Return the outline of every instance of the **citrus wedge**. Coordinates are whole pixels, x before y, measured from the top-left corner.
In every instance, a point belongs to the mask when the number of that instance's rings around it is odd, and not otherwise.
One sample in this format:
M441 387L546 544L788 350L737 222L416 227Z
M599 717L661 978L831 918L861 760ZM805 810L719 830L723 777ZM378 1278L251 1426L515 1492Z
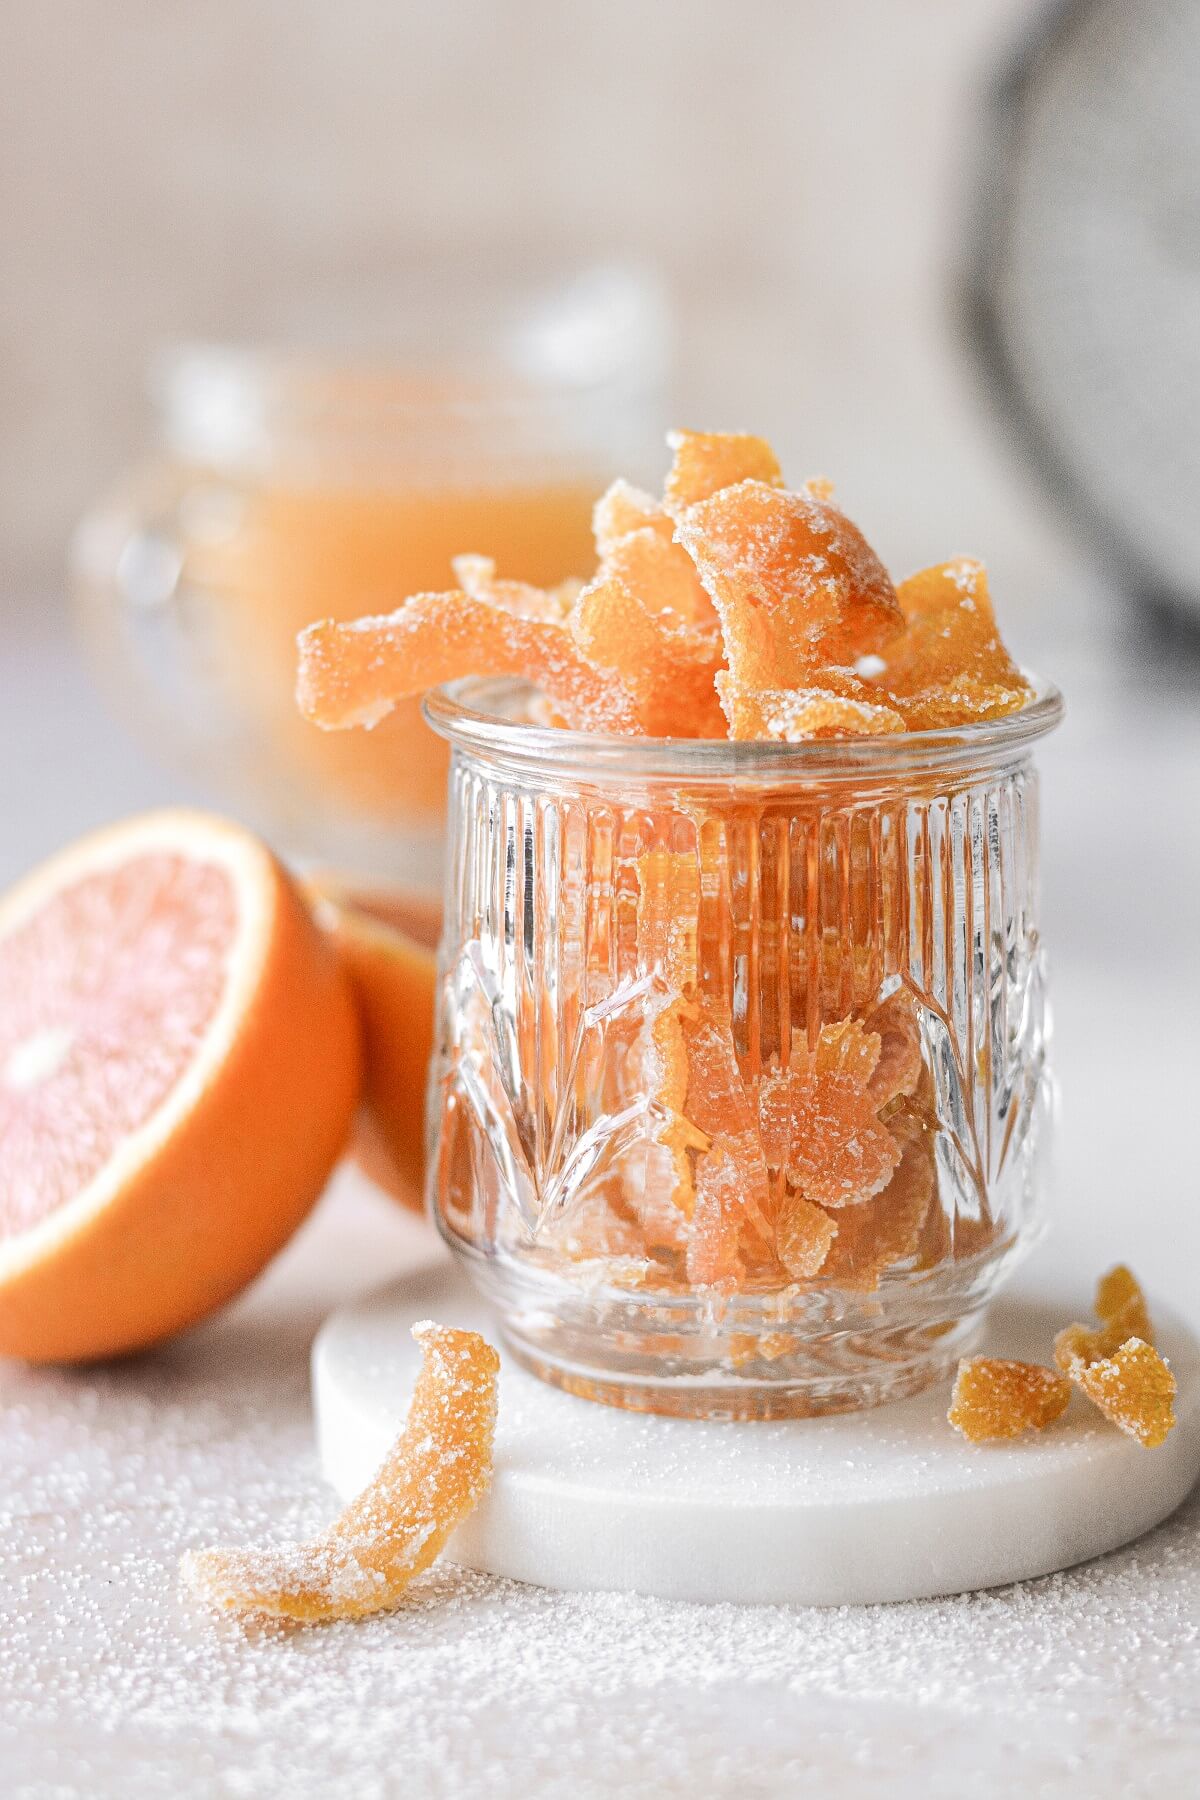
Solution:
M316 1200L345 1142L360 1087L358 1028L347 980L290 878L265 847L243 830L200 813L153 813L100 831L59 854L0 899L0 1352L37 1361L87 1360L139 1349L197 1321L239 1291L286 1241Z
M428 1069L433 1047L436 981L436 949L441 923L441 904L422 895L348 888L323 874L309 882L316 903L315 916L334 941L353 991L361 1026L363 1054L362 1105L354 1132L354 1154L370 1180L415 1211L422 1209L425 1165L425 1106Z

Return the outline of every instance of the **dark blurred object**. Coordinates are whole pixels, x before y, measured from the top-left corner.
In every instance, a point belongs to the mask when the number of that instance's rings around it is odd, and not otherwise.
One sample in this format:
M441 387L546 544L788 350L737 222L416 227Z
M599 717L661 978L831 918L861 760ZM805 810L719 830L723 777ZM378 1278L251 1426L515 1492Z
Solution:
M1061 502L1086 529L1150 622L1200 646L1200 246L1200 6L1193 0L1061 0L1039 16L1032 35L1002 77L994 101L968 295L974 340L1022 442L1036 454Z

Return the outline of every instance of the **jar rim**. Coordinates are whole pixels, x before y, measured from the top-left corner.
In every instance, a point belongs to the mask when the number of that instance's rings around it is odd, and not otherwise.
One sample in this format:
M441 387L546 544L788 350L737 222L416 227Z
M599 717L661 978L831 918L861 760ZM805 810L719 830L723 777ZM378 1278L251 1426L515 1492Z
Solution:
M544 773L583 774L605 771L697 781L739 779L785 786L869 778L898 778L914 772L1005 763L1056 728L1065 714L1065 702L1057 687L1025 669L1034 696L1025 707L996 719L974 721L955 727L784 744L773 741L634 737L534 725L518 716L536 689L526 682L509 678L465 678L429 692L422 708L428 724L454 747L500 758Z

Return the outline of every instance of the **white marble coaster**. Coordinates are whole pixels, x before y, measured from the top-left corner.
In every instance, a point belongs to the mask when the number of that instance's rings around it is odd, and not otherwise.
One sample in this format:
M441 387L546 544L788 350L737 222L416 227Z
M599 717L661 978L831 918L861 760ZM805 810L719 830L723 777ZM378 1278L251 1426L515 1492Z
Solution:
M1178 1319L1159 1318L1159 1342L1178 1380L1177 1425L1163 1447L1147 1452L1107 1423L1076 1393L1064 1418L1046 1432L1011 1444L970 1447L946 1424L946 1386L870 1412L774 1423L707 1423L630 1413L570 1396L537 1380L503 1355L495 1479L489 1497L450 1542L451 1561L557 1590L625 1590L681 1600L831 1605L902 1600L988 1587L1065 1568L1137 1538L1171 1513L1200 1475L1200 1345ZM366 1484L403 1421L419 1356L408 1329L420 1317L476 1328L498 1343L497 1327L486 1306L452 1267L423 1271L332 1315L313 1345L313 1387L319 1448L326 1476L345 1499ZM983 1348L988 1353L1048 1362L1054 1333L1081 1305L1017 1293L995 1306Z

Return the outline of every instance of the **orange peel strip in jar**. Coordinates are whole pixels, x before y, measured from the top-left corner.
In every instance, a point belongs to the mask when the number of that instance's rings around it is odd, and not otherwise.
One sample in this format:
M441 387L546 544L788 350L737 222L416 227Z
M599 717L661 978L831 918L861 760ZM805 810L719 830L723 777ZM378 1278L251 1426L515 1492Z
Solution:
M769 1224L770 1194L769 1175L754 1107L746 1090L736 1053L731 1023L710 1004L701 1003L695 1014L682 1022L687 1061L686 1114L691 1123L721 1150L722 1160L732 1158L738 1170L737 1202L723 1204L722 1216L737 1237L746 1226L763 1242L769 1243L773 1235ZM708 1157L702 1155L697 1173L698 1183Z
M718 672L715 683L735 738L794 743L813 739L887 735L906 730L905 720L895 709L863 695L840 694L820 687L764 688L748 693L741 691L726 670Z
M608 556L622 539L635 531L649 527L668 542L673 538L674 522L654 497L623 479L617 479L601 496L594 506L592 524L596 553L601 558Z
M769 1163L785 1172L788 1182L808 1200L834 1210L862 1203L886 1188L900 1163L901 1151L891 1132L878 1120L878 1107L867 1085L879 1058L880 1040L853 1019L822 1027L816 1050L810 1054L802 1034L793 1034L791 1066L766 1073L759 1094L760 1128Z
M948 1418L949 1423L972 1443L1015 1438L1031 1430L1042 1431L1064 1412L1069 1401L1072 1384L1062 1376L1037 1364L978 1356L961 1360L958 1366Z
M649 1002L645 1032L646 1046L643 1079L660 1116L655 1128L655 1143L669 1157L669 1209L654 1231L653 1214L662 1211L663 1194L648 1192L643 1220L654 1235L647 1239L678 1248L685 1241L681 1227L693 1212L694 1190L688 1150L707 1147L707 1141L684 1115L688 1070L683 1021L690 1011L697 978L697 937L700 899L699 870L695 854L659 846L638 856L637 948L639 967L662 982L662 990ZM652 1165L647 1172L648 1188L655 1186L656 1172Z
M869 1013L864 1022L864 1030L879 1037L880 1047L877 1063L866 1085L879 1111L898 1098L914 1095L923 1069L920 1025L913 997L908 989L901 986Z
M895 1173L885 1188L869 1200L840 1208L832 1215L838 1230L820 1272L822 1280L856 1291L874 1292L885 1269L916 1254L934 1205L937 1183L933 1128L918 1112L903 1110L888 1120L888 1128L901 1154Z
M983 565L973 558L961 558L923 570L899 584L896 591L905 622L904 634L878 652L885 666L871 682L879 696L903 714L910 729L932 729L1003 716L1023 706L1031 689L1000 640Z
M652 736L707 737L722 733L724 722L714 683L721 651L715 633L677 621L670 612L652 612L621 579L601 578L582 593L572 619L572 630L582 655L594 666L615 670L635 701L644 730Z
M761 692L791 688L830 688L829 665L842 665L879 648L903 628L903 620L888 573L857 528L828 501L751 480L723 489L680 514L676 534L690 555L720 617L728 667L720 686L732 736L747 735L755 721L740 708Z
M819 1275L826 1264L839 1229L838 1225L826 1211L789 1188L780 1203L776 1224L776 1248L779 1261L793 1280L809 1280Z
M723 651L718 622L709 598L685 549L652 527L644 527L625 534L602 558L596 580L612 577L622 582L651 614L669 614L677 624L701 625L708 628L708 651L715 669L721 662Z
M1086 1364L1076 1361L1067 1373L1105 1417L1145 1448L1155 1448L1163 1443L1176 1422L1172 1404L1178 1387L1166 1363L1153 1347L1135 1337L1123 1344L1112 1355Z
M221 1610L310 1622L361 1617L393 1606L414 1578L433 1563L456 1526L475 1508L489 1486L497 1403L498 1354L480 1335L423 1321L412 1328L423 1356L404 1430L370 1485L323 1534L305 1543L245 1550L215 1549L189 1553L182 1561L183 1578L197 1594Z
M299 636L298 704L311 721L329 730L374 725L384 718L399 700L467 675L509 675L527 679L542 687L569 726L583 730L642 734L636 706L617 677L590 666L577 649L559 599L547 594L521 611L458 591L413 596L393 614L341 624L326 621L309 627Z
M764 439L747 433L708 433L688 431L670 431L667 441L673 452L673 462L665 483L664 501L667 508L678 511L704 500L721 490L750 478L782 488L782 473L773 449Z
M686 1274L691 1285L735 1291L746 1275L739 1248L746 1212L744 1192L744 1170L737 1146L720 1134L700 1159L696 1171L694 1212L691 1221L686 1256Z

